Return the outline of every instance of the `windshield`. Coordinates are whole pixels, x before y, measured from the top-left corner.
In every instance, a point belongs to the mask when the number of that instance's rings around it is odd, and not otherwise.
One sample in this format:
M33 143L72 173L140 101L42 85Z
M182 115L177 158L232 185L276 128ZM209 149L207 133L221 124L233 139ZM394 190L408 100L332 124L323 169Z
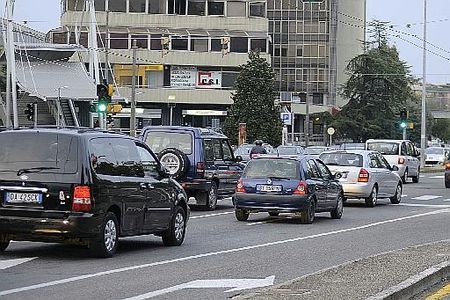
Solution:
M42 132L4 132L0 134L0 171L16 171L33 169L42 173L76 173L78 164L78 145L76 137L54 133Z
M151 149L154 153L158 153L165 149L170 148L174 148L179 150L186 154L192 154L192 137L190 133L184 132L186 133L172 132L174 133L168 132L160 132L157 131L153 132L148 132L145 142Z
M347 144L342 144L341 147L342 150L364 150L365 146L363 143L349 143Z
M241 146L236 149L234 153L236 155L242 155L249 154L251 150L255 145L247 145L245 146Z
M299 154L296 147L279 147L278 146L277 151L280 155L295 155Z
M384 155L398 155L399 153L399 145L398 143L384 142L373 142L367 144L367 150L370 150L377 151Z
M425 152L427 153L425 154L429 154L442 155L444 154L444 149L442 148L427 148Z
M244 172L243 176L247 178L268 178L275 177L280 178L295 179L299 179L300 173L298 168L298 164L295 160L281 159L257 159L249 162Z
M321 155L320 154L320 159L327 165L331 166L335 165L336 166L349 166L362 167L363 165L363 159L362 155L349 153L325 153Z
M325 148L306 148L305 150L305 154L310 155L318 155L322 153L322 152L326 150Z

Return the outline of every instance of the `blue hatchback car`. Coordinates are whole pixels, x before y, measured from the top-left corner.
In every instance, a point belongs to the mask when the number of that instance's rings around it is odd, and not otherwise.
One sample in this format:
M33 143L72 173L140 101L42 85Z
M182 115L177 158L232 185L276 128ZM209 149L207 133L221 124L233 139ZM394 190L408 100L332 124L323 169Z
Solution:
M301 223L309 224L313 223L316 212L330 212L333 219L340 219L343 214L343 191L340 183L323 162L318 159L307 156L301 156L297 158L269 157L256 158L248 163L236 187L236 192L233 198L233 203L235 207L235 215L238 221L246 221L250 213L267 212L272 216L276 216L280 213L294 213L299 214Z

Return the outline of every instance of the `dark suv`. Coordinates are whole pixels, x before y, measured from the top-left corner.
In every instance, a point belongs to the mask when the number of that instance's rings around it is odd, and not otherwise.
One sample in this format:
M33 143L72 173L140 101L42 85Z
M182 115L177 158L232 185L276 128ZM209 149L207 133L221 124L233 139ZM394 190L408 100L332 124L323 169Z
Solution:
M215 210L219 196L231 196L234 192L235 187L243 169L243 165L239 162L243 159L234 156L232 149L226 136L209 129L189 127L180 127L170 126L166 127L158 126L151 126L144 129L141 138L157 155L160 160L168 169L171 175L180 182L186 191L189 197L195 197L197 205L201 205L210 210Z
M97 256L111 257L116 251L119 237L132 235L153 234L161 236L165 245L181 245L184 239L186 225L189 215L186 194L181 186L169 176L152 151L143 143L137 139L122 135L88 129L25 129L0 131L0 251L5 250L11 240L29 240L33 241L81 243L89 246Z

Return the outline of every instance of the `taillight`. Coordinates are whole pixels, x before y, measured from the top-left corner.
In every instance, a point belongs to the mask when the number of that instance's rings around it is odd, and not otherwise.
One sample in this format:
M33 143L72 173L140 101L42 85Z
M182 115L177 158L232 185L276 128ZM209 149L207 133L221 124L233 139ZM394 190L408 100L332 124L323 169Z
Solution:
M398 164L404 164L405 163L405 159L403 157L399 157L398 160Z
M73 194L72 211L79 212L90 212L92 207L91 202L91 194L90 187L88 186L75 186Z
M369 172L365 169L362 168L359 173L358 178L358 182L368 182L369 180Z
M306 195L307 191L307 183L304 181L300 181L297 187L293 192L293 194L300 195Z
M246 192L244 186L243 180L241 177L238 181L238 182L236 186L236 193L244 193Z
M204 162L198 162L196 165L196 171L197 175L202 176L200 177L204 176L205 170L205 166Z

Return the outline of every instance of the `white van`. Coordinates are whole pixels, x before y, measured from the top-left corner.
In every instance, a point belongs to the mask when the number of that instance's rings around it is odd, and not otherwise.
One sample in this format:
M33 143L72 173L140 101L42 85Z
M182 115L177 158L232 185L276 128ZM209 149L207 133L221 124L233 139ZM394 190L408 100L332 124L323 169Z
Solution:
M366 141L366 150L373 150L381 153L391 165L395 165L399 168L398 173L402 179L403 183L406 183L408 177L411 177L414 183L419 182L420 170L420 159L419 161L420 154L412 142L408 140L385 140L371 139Z

